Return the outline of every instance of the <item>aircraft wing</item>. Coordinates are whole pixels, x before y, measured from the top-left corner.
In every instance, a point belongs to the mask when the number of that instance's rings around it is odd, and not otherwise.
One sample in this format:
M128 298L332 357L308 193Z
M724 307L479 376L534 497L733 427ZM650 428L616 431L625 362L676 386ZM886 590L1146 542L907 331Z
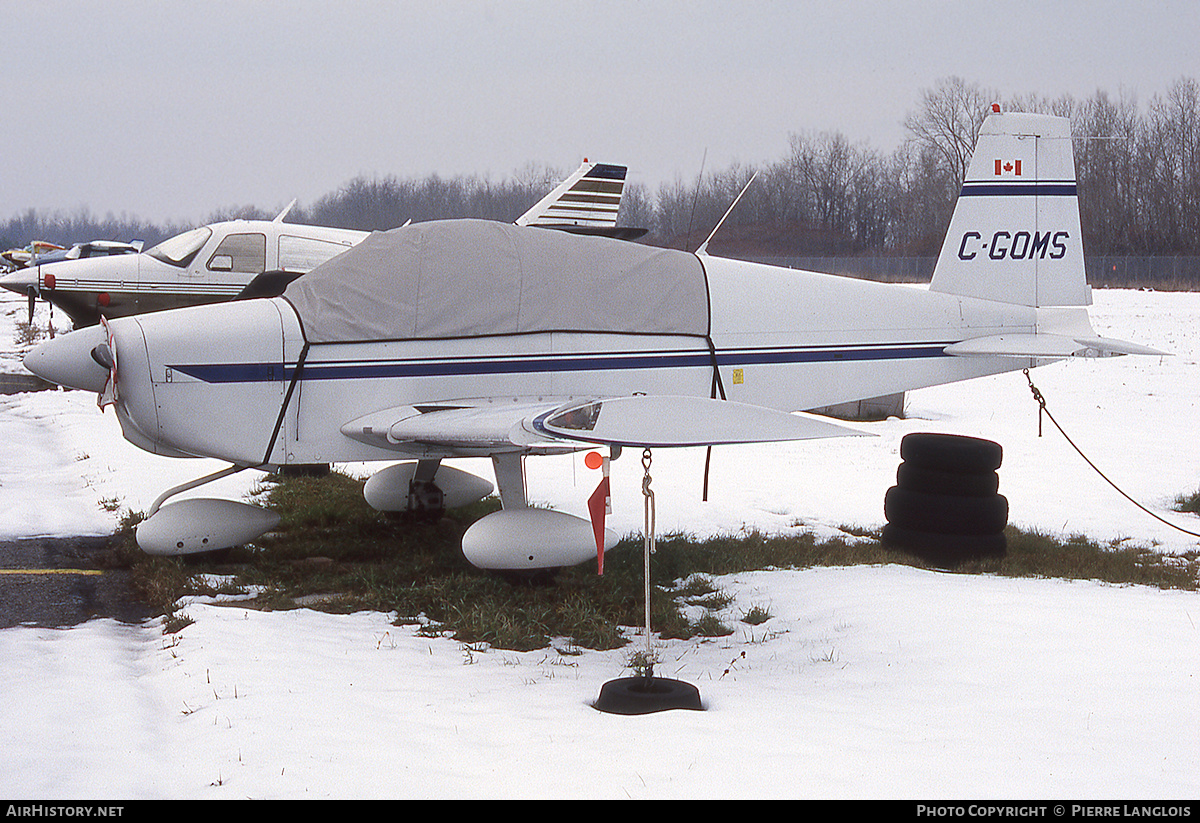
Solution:
M762 407L701 397L638 395L620 397L544 400L535 399L458 401L388 409L350 421L340 431L353 439L384 448L402 450L409 445L502 452L530 448L578 449L591 445L646 447L699 446L812 439L866 434L810 414L792 414Z

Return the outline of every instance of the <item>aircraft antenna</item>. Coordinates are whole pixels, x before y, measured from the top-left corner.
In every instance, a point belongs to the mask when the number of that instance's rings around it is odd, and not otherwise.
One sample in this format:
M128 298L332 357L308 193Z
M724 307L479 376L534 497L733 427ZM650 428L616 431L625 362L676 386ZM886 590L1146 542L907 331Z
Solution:
M696 251L696 255L707 255L707 246L749 188L757 176L758 171L756 170L724 215L714 228L707 238Z
M686 249L690 244L691 231L694 223L694 217L700 189L702 183L704 166L706 162L707 148L705 148L702 159L693 196L693 200L685 242L684 248Z
M272 222L281 223L297 202L297 198L293 198L293 200L276 216Z

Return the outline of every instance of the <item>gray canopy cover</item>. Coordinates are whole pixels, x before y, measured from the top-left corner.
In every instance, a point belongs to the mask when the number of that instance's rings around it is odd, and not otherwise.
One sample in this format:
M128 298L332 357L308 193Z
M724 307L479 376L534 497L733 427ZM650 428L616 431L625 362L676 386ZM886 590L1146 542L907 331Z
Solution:
M622 241L482 220L452 220L421 223L371 235L363 242L292 282L283 293L301 317L307 339L312 343L441 338L565 331L708 335L709 325L708 293L703 268L695 255Z

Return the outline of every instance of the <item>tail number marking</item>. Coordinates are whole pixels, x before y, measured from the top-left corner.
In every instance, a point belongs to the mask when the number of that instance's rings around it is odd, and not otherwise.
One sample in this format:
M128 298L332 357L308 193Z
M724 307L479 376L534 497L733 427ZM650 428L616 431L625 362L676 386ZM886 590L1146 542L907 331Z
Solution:
M1067 251L1066 242L1069 237L1068 231L1049 232L1037 232L1019 231L1014 234L1004 231L995 231L989 241L984 241L981 233L970 231L962 235L957 257L962 260L974 260L979 252L987 252L988 259L997 260L1010 259L1015 260L1036 259L1062 259Z

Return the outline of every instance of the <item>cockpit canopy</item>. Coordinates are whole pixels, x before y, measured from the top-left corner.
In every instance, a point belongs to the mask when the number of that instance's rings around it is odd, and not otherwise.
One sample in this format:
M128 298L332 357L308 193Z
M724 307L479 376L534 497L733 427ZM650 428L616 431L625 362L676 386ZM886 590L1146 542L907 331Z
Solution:
M574 236L561 232L482 220L448 220L414 224L386 232L376 232L353 249L325 263L290 284L283 294L300 315L308 341L318 343L465 337L557 331L705 335L709 332L709 304L705 272L696 255L604 238Z

